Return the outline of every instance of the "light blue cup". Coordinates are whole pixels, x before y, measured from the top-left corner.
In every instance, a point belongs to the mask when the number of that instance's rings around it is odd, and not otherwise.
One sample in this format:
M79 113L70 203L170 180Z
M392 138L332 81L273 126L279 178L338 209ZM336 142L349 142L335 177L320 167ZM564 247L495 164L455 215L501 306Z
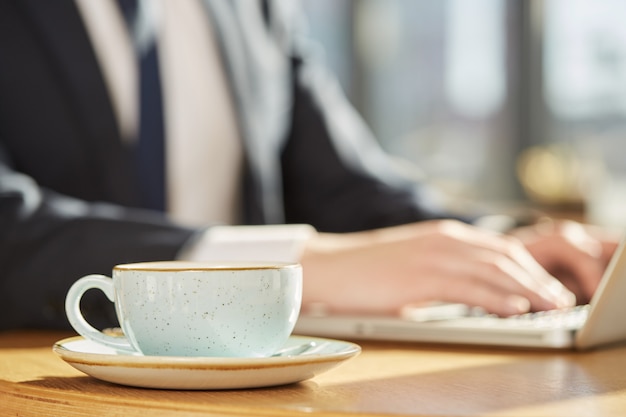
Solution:
M270 356L283 346L293 330L300 310L302 294L302 267L295 263L194 263L178 261L120 264L113 269L112 278L101 275L88 275L76 281L66 295L66 313L70 323L79 334L86 338L121 351L146 355L167 356L252 357ZM84 293L91 288L101 289L115 305L117 316L125 337L117 337L103 333L90 325L81 314L80 301Z

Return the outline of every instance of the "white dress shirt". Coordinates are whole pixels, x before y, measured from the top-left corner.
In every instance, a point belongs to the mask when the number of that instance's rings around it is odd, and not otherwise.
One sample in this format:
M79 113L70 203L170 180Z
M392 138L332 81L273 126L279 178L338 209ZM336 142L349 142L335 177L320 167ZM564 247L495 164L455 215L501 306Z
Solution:
M242 162L241 142L237 129L232 101L212 30L202 4L197 0L174 1L170 0L147 0L141 4L155 21L162 79L165 124L167 211L173 219L188 225L200 225L210 223L235 224L238 220L239 197L238 185L240 181ZM138 121L138 70L125 22L114 1L108 0L76 0L84 19L108 86L122 133L125 138L135 138Z
M166 160L167 212L175 220L185 225L200 226L210 224L235 225L238 221L241 171L243 152L232 100L214 34L204 8L199 0L140 0L156 20L164 103ZM114 0L75 0L86 27L105 78L123 138L135 138L138 124L138 68L124 20ZM254 226L213 226L198 240L190 243L180 255L186 259L213 259L298 260L302 246L314 231L309 225Z

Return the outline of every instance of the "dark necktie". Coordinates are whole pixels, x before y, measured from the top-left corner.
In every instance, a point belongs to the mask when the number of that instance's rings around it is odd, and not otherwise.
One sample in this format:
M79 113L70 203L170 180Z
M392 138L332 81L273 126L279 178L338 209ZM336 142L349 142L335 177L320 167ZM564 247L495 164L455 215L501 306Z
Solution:
M138 61L139 73L139 122L138 137L134 147L135 160L140 187L141 198L145 207L165 211L165 172L163 111L157 49L156 44L156 35L151 24L146 20L147 14L143 12L139 0L118 0L128 26Z

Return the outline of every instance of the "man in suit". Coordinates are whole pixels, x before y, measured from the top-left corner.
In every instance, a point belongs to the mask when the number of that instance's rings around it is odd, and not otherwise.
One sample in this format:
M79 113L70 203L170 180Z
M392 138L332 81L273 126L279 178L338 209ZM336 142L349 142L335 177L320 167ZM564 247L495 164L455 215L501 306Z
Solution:
M581 225L552 223L524 229L517 239L470 226L439 209L426 186L397 172L327 73L316 62L299 31L297 11L291 1L199 0L141 2L162 29L157 37L162 74L165 127L164 161L149 166L165 173L148 175L162 179L160 208L146 198L135 152L138 145L137 80L130 38L115 2L71 0L0 0L0 280L1 328L67 326L62 303L70 283L89 273L109 273L115 264L148 260L225 258L243 256L302 261L305 269L304 305L313 304L340 311L395 312L407 303L431 300L457 301L480 305L501 315L571 305L574 296L541 266L567 272L569 286L583 301L591 295L617 242ZM89 302L96 325L115 325L107 300ZM250 252L232 254L227 243L238 242ZM236 225L267 225L257 228L240 228Z

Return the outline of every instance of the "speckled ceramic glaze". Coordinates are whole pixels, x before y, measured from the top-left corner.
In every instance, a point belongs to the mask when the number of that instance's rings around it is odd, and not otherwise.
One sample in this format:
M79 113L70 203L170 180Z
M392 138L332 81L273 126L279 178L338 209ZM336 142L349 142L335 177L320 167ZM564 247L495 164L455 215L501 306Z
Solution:
M177 356L261 357L270 355L283 346L293 329L299 313L302 293L302 272L299 264L232 264L165 262L119 265L113 271L112 278L100 276L87 276L78 281L68 293L66 308L70 321L78 333L97 342L121 349L134 350L146 355ZM90 288L99 288L114 301L121 327L126 337L122 339L106 335L94 329L80 315L78 304L83 293Z

